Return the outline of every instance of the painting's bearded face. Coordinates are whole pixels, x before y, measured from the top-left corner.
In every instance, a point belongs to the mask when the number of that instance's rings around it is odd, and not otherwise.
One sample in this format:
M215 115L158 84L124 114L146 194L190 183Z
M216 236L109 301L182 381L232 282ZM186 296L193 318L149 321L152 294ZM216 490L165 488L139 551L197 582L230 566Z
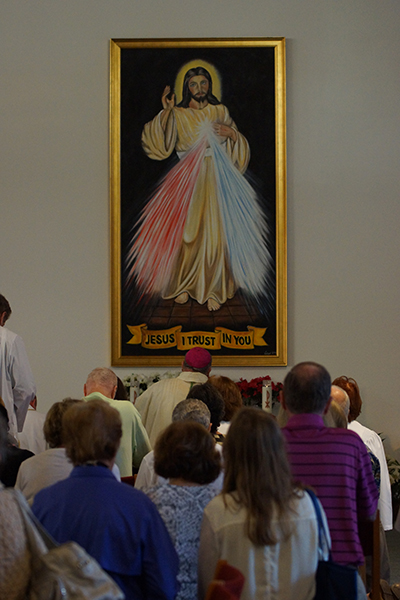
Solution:
M191 97L198 102L204 101L207 97L209 89L209 80L202 75L198 76L194 76L190 78L188 86Z

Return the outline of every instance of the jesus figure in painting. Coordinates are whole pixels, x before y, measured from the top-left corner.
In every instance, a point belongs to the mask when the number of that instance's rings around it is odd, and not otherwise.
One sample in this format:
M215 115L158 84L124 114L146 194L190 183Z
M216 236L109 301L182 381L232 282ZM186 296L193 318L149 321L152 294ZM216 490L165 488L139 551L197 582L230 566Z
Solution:
M265 294L270 258L266 245L267 227L256 193L244 176L250 157L249 143L239 132L226 107L213 95L211 74L204 68L199 66L186 72L183 83L182 101L175 106L175 96L167 85L162 94L162 110L153 120L145 125L142 136L142 146L148 157L154 160L164 160L176 151L179 161L162 180L141 215L139 226L130 250L128 260L130 279L135 280L141 294L158 295L184 305L191 298L202 304L206 303L210 311L218 310L240 288L256 299Z

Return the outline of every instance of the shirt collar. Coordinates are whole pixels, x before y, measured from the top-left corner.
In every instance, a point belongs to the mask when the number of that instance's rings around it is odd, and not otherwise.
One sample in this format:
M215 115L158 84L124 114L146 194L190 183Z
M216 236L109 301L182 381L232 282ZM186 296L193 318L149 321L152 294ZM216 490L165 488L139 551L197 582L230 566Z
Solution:
M98 399L106 401L108 403L109 403L113 400L112 399L105 396L101 393L96 391L97 392L93 392L87 396L83 396L85 397L81 398L85 401L93 400L94 399L98 400Z
M110 477L116 480L111 470L103 466L95 465L85 465L83 466L75 466L72 471L69 477L106 477L106 478Z
M187 382L201 383L202 384L207 382L208 381L208 377L202 373L190 371L184 371L180 373L179 378Z
M291 416L285 428L291 429L298 428L308 428L312 427L317 428L325 427L322 416L312 413L304 413L302 414L295 414Z

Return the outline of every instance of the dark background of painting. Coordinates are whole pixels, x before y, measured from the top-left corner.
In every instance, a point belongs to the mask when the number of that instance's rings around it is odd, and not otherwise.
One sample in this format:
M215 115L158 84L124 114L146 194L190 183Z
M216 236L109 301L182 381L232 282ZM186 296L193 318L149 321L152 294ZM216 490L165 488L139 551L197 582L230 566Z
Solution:
M238 129L247 139L250 145L251 157L246 176L260 196L270 229L269 243L271 256L275 265L275 192L276 186L275 163L275 64L273 47L233 47L229 48L121 48L121 288L121 355L173 355L180 354L177 348L153 351L125 343L132 337L126 325L138 325L141 321L142 308L146 300L138 298L134 285L126 287L125 260L139 214L160 179L177 161L175 154L163 161L150 160L141 148L141 135L144 124L152 119L162 109L161 98L165 86L170 85L172 90L177 74L184 64L195 59L204 60L214 65L220 75L222 94L220 100L228 109ZM273 282L266 294L264 310L268 354L276 354L275 273L272 277ZM260 355L263 351L262 346L250 351L223 349L212 354L218 355Z

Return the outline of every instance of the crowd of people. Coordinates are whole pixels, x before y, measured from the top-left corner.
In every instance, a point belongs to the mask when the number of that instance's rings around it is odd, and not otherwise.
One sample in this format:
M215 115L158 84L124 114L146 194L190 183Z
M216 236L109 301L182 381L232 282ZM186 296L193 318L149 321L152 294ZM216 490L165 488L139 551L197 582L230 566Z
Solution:
M260 409L244 407L237 384L225 376L210 376L212 357L204 348L193 348L186 353L179 377L156 382L132 404L121 390L116 374L109 368L96 368L87 376L82 399L67 398L52 405L43 422L44 451L34 452L24 447L21 435L28 407L37 394L26 362L23 368L29 376L26 384L21 384L13 401L15 374L9 375L18 361L6 366L11 352L0 354L0 379L10 378L11 388L2 383L0 390L8 394L0 405L0 534L0 599L26 600L31 572L30 547L18 507L17 494L23 493L38 520L59 544L72 540L81 545L116 582L128 600L204 600L221 558L244 575L242 599L313 600L315 593L315 576L319 560L332 559L355 570L357 600L366 599L367 593L358 569L365 561L359 537L359 522L373 520L379 505L383 532L392 527L386 463L380 438L356 421L361 409L360 392L355 381L343 376L332 381L327 369L317 363L305 362L294 366L285 377L278 418ZM0 295L0 348L13 339L4 326L12 310ZM315 491L322 512L325 544L320 540L316 511L309 490ZM382 566L389 570L387 551L383 543ZM26 359L19 339L19 358Z

